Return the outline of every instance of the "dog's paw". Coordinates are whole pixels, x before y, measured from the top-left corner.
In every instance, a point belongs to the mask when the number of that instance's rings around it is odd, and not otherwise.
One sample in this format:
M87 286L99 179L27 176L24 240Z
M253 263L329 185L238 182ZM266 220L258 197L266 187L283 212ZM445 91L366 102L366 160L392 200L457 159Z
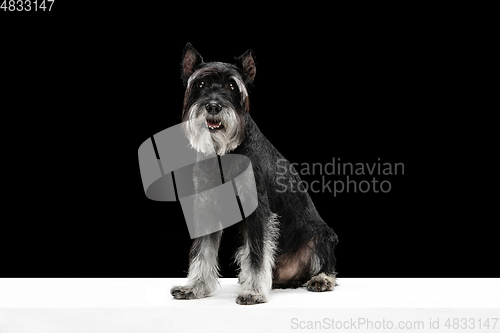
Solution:
M236 303L242 305L250 305L262 303L265 303L266 301L265 297L259 293L251 291L246 291L239 293L236 299Z
M175 286L171 288L170 292L175 299L197 299L205 297L204 295L199 295L196 291L194 287L182 286Z
M326 275L324 272L313 277L306 283L306 287L308 291L316 292L331 291L332 291L336 283L335 275Z

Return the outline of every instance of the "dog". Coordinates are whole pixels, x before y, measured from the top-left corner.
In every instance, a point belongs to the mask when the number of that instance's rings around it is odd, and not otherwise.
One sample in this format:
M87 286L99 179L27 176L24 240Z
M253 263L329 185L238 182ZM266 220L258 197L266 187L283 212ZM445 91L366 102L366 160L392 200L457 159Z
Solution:
M234 257L240 268L238 277L241 288L235 302L242 305L248 305L268 302L271 288L293 288L304 287L313 292L332 291L336 285L335 258L334 252L338 242L338 236L321 218L307 192L291 188L283 192L279 184L300 184L300 178L297 172L260 131L250 114L249 90L253 85L256 73L255 55L250 49L235 59L235 64L219 62L203 62L203 58L191 44L187 43L184 49L181 72L181 77L186 88L183 105L182 118L184 122L203 117L210 135L202 137L197 131L186 131L192 147L202 154L206 150L207 140L211 140L217 155L238 154L248 157L252 164L256 187L258 204L254 212L239 223L243 242ZM218 252L222 230L194 239L190 252L190 261L187 286L173 286L171 293L175 299L197 299L206 297L218 287ZM291 170L287 174L279 170ZM203 205L202 200L194 205Z

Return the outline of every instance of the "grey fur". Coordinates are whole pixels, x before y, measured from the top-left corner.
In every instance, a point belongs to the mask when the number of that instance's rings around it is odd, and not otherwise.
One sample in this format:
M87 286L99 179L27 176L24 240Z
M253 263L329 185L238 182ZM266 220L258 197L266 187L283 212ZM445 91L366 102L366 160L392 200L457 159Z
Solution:
M221 156L235 149L241 142L240 127L238 123L240 119L237 115L236 111L227 105L222 105L222 109L220 113L215 116L210 116L206 110L205 106L199 103L195 103L188 111L187 120L183 128L186 135L189 140L192 147L199 152L207 154L213 152L214 148L216 153ZM205 119L211 119L220 121L224 129L212 132L206 130Z
M272 271L274 267L274 262L277 246L277 242L279 235L279 225L278 216L272 213L265 225L264 240L264 253L262 265L257 272L252 272L252 268L250 262L250 249L247 237L245 243L239 250L236 255L236 260L239 264L240 268L239 280L241 285L242 290L237 297L237 303L242 304L251 304L250 298L254 298L254 303L260 303L267 302L272 285Z
M191 258L188 275L188 282L186 286L174 286L171 290L171 294L177 299L188 299L203 298L207 296L218 288L219 284L218 280L219 276L219 267L217 258L222 231L195 239L191 249Z

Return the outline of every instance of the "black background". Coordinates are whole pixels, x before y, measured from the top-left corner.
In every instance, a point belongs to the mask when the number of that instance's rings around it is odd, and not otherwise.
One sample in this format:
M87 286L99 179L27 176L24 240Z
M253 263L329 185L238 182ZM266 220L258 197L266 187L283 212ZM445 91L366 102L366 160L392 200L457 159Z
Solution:
M194 18L186 12L163 8L152 9L124 8L70 8L56 1L52 13L1 13L5 29L3 64L9 74L3 77L5 97L2 110L12 121L4 123L6 182L5 214L2 223L0 276L8 277L182 277L186 275L190 240L179 203L150 201L144 196L136 152L141 143L153 134L179 123L184 91L180 78L181 55L185 42L191 42L207 61L230 61L250 48L255 52L257 65L255 87L250 93L251 113L261 130L285 157L295 163L329 163L333 157L352 163L388 162L405 164L405 175L377 177L392 184L391 193L311 193L312 198L323 219L338 233L340 242L337 253L339 277L491 277L500 275L491 260L496 252L496 236L487 228L490 221L460 199L469 194L462 190L467 180L454 169L461 157L453 154L445 127L438 120L444 113L442 96L447 96L445 43L440 32L426 30L426 23L418 20L407 23L408 17L371 19L358 18L355 11L348 19L336 14L326 20L315 16L295 17L268 13L268 17L233 17L221 12ZM220 262L223 277L234 277L236 267L230 259L236 248L234 228L227 228L221 247ZM308 183L321 177L303 177Z

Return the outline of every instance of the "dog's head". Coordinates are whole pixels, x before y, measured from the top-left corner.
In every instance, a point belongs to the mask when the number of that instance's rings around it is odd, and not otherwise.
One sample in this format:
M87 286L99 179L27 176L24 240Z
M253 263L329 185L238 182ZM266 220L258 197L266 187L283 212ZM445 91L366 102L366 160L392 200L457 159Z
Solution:
M248 87L252 84L255 77L256 69L253 53L250 49L242 55L235 58L235 64L216 62L204 63L201 56L190 43L186 44L182 64L181 77L186 87L182 118L186 125L184 130L195 150L206 153L209 146L213 146L219 156L234 150L243 141L245 125L244 116L249 110ZM201 121L203 128L203 132L195 123L199 125Z

